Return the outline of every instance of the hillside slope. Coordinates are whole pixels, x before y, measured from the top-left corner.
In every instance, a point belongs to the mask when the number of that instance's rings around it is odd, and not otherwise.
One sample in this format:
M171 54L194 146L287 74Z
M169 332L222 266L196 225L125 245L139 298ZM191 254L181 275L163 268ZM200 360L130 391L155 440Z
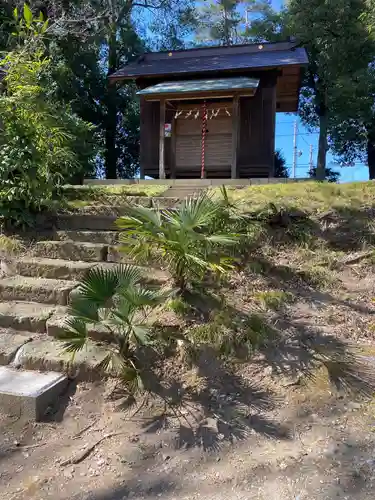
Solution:
M167 349L156 357L154 369L156 395L143 401L139 407L128 409L119 386L110 380L101 384L79 383L60 408L46 417L54 423L50 428L15 425L12 419L0 422L4 439L0 446L5 473L0 476L0 483L5 495L18 500L37 498L115 500L131 497L137 499L213 498L299 500L346 498L368 500L374 495L373 452L375 441L373 433L374 329L375 227L373 221L375 210L375 183L334 185L310 183L270 185L228 190L228 197L250 215L252 239L243 258L219 284L209 280L183 300L178 297L163 304L151 320L165 332L178 331L192 342L194 350ZM133 200L122 193L120 205L110 187L94 193L94 206L90 209L90 194L80 197L80 190L70 192L70 209L74 217L98 216L98 207L105 207L105 214L118 213L118 206ZM64 242L64 252L72 252L63 237L100 238L101 252L116 235L104 230L96 231L60 230L54 244L43 242L36 245L38 252L49 252L52 261L59 241ZM91 442L113 432L123 434L105 439L89 456L76 464L61 465ZM44 443L23 453L6 453L10 443L22 440L22 445ZM20 252L20 241L2 236L0 243L7 251ZM82 249L92 255L91 243L82 244L78 239L72 250ZM148 270L148 278L157 278L153 271ZM64 475L64 488L60 484L61 470ZM36 252L32 245L26 252ZM35 470L41 471L34 480Z

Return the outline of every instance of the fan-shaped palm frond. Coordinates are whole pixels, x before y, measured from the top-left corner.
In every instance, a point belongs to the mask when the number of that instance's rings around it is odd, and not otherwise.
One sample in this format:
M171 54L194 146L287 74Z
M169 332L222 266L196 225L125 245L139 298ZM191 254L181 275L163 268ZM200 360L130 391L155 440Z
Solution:
M73 354L74 357L75 353L83 349L88 339L87 324L80 318L75 317L71 317L66 320L65 324L66 330L58 336L64 343L64 350Z
M145 288L142 284L143 275L140 269L134 266L126 265L122 265L111 268L94 268L90 270L74 292L68 312L69 316L65 323L65 330L61 338L64 343L65 350L73 354L82 349L88 341L90 328L97 326L109 334L105 336L108 341L108 353L100 364L99 369L117 374L121 376L128 370L137 372L132 382L141 380L140 373L142 368L136 354L138 348L151 344L155 338L151 329L147 322L147 316L149 311L170 295L171 291Z
M128 229L121 234L121 241L129 253L137 260L153 259L159 261L161 265L168 268L175 280L177 286L183 291L190 279L202 279L207 272L224 273L229 267L220 264L222 257L229 258L240 239L239 235L229 229L229 221L232 216L229 212L228 204L207 194L203 194L196 198L188 198L176 210L161 210L157 211L153 208L137 207L128 207L126 216L119 219L117 223L118 227Z

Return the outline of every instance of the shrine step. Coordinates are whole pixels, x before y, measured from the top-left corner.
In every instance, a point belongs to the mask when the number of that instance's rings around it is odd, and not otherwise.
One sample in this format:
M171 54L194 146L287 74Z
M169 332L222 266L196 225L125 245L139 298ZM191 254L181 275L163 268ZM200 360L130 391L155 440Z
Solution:
M2 301L24 301L37 302L45 304L67 305L69 300L70 293L78 284L73 281L69 281L53 279L39 278L19 276L6 277L0 280L0 297Z
M108 246L104 244L98 243L80 242L67 240L65 241L39 241L34 247L32 251L33 256L54 259L58 259L89 262L101 262L107 260Z
M14 274L31 277L40 277L52 279L69 280L81 280L90 268L98 264L94 262L74 261L62 259L54 259L34 257L23 257L8 263L8 267Z

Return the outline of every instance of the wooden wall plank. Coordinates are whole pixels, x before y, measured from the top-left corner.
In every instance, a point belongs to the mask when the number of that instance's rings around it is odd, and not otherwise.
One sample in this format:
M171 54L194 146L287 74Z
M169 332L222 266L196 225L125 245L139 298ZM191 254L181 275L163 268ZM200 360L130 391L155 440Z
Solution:
M141 119L140 142L140 167L143 174L151 176L150 171L154 169L154 167L158 168L159 160L159 122L160 108L158 102L149 102L141 98Z
M231 159L231 178L236 179L238 174L237 171L237 159L239 139L239 96L237 95L233 98L232 115L232 135L231 154L232 152Z
M276 75L270 74L260 82L260 85L256 94L253 98L249 97L244 97L240 98L240 127L239 136L238 165L239 177L244 178L262 175L264 178L270 176L273 169L276 100ZM254 167L254 176L251 170L252 164Z

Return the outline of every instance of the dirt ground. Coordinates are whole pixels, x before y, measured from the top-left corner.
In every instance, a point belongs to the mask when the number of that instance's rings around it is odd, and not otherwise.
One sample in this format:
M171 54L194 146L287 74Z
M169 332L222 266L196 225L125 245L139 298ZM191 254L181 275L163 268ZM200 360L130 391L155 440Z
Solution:
M115 404L104 400L105 386L80 385L67 394L59 413L52 414L49 422L32 424L9 418L1 421L2 433L0 475L2 498L12 500L30 499L89 500L155 499L160 497L168 499L270 499L287 500L374 499L375 457L373 407L328 396L316 399L314 392L290 391L290 398L284 397L277 409L250 416L247 431L228 440L228 433L218 425L219 420L213 417L202 422L202 446L188 446L186 441L181 447L181 434L189 432L188 424L183 425L175 418L168 418L167 428L159 429L152 417L132 418L113 408ZM99 443L86 458L82 458L83 452L95 443ZM78 464L66 462L82 459Z
M68 390L40 423L26 423L16 416L0 416L0 487L2 500L121 500L125 499L208 500L329 500L333 499L368 500L375 498L375 434L374 403L371 398L360 398L360 383L350 397L330 389L326 373L302 380L299 373L312 365L312 357L305 346L312 336L315 343L322 338L321 351L326 356L333 347L341 357L347 340L358 346L371 374L375 372L374 320L375 274L372 255L356 260L357 253L343 256L351 262L341 266L339 253L331 262L327 251L322 265L318 252L309 254L300 249L295 253L278 251L275 267L268 255L267 273L258 272L263 263L257 261L257 271L233 274L224 293L237 318L248 309L259 312L277 337L272 343L273 348L261 350L248 361L227 366L208 351L190 368L175 356L164 366L169 382L162 393L179 395L166 410L162 400L150 399L137 407L125 408L122 394L116 392L113 381L97 383L71 383ZM282 290L293 298L275 308L267 308L259 299L264 291ZM310 272L302 282L298 258ZM342 380L329 375L340 387Z

